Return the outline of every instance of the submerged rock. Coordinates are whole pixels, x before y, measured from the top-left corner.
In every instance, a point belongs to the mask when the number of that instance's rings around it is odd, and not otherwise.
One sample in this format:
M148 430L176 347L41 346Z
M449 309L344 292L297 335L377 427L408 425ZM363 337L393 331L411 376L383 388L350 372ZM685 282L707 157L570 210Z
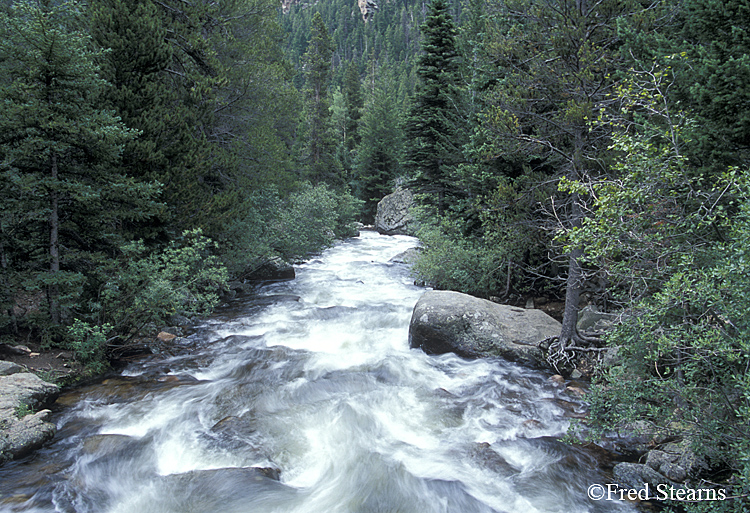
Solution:
M280 483L277 470L259 467L243 467L241 468L224 468L205 470L197 470L162 477L157 483L156 487L159 491L158 496L149 501L150 505L157 504L159 508L153 510L170 511L254 511L260 506L264 511L269 504L279 505L295 497L297 491Z
M537 366L546 366L540 343L547 338L559 335L561 327L560 323L540 310L528 310L506 305L502 305L464 294L448 291L428 291L419 300L414 309L409 328L410 348L420 348L431 355L453 352L460 356L471 358L494 356Z
M390 259L389 262L407 264L412 264L418 260L422 251L420 247L414 247L402 252L395 256Z

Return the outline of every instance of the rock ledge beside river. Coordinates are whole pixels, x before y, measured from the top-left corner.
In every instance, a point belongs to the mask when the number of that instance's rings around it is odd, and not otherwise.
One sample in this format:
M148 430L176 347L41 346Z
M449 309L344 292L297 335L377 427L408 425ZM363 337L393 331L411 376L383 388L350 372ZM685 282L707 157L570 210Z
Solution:
M10 362L0 361L0 463L21 457L38 448L54 436L56 429L55 425L46 421L49 410L41 409L55 400L59 393L59 386L44 381L34 374L27 372L21 367Z
M536 366L546 366L543 352L539 346L540 342L549 337L559 336L561 327L560 323L540 310L524 309L496 303L453 291L428 291L418 301L414 309L409 328L410 347L419 348L430 354L453 352L460 356L471 358L495 356Z

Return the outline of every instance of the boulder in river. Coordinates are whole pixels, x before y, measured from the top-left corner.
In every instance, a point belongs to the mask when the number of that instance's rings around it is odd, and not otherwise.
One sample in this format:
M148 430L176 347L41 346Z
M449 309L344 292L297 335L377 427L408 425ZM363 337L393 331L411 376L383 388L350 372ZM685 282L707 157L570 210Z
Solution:
M272 257L257 267L245 273L244 278L250 282L268 282L293 280L295 277L295 271L293 266L279 257Z
M428 291L418 301L414 309L409 328L410 348L420 348L431 355L453 352L460 356L471 358L495 356L536 366L544 366L545 358L539 346L544 339L560 335L561 324L540 310L524 309L496 303L457 292L447 291Z
M374 228L381 234L388 235L414 235L414 220L411 215L410 210L414 205L413 195L410 191L398 188L395 192L386 196L378 203Z

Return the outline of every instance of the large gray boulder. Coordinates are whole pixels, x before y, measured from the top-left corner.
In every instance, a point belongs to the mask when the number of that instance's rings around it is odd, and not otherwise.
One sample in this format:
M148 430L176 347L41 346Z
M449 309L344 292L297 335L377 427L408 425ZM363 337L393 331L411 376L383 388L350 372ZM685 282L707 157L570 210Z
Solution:
M410 191L403 189L398 189L394 192L386 196L378 203L374 228L381 234L388 235L414 235L414 220L410 214L410 210L414 204L413 196Z
M453 352L460 356L472 358L495 356L536 366L546 366L544 355L538 344L546 339L560 334L561 324L540 310L524 309L496 303L457 292L447 291L428 291L418 301L413 312L409 329L410 348L420 348L431 355Z
M54 400L59 393L59 388L55 385L44 381L35 375L27 372L17 372L10 375L0 376L0 463L20 457L40 447L55 435L56 427L46 420L50 411L46 410L36 411Z

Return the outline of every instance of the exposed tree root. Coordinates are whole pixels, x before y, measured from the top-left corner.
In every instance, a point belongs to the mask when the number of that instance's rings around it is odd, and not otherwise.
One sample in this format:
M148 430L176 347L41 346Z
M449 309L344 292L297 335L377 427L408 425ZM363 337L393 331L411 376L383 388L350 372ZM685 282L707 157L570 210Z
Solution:
M572 336L564 339L561 337L550 337L540 342L540 347L546 351L546 360L557 372L562 373L561 369L575 367L575 361L578 353L594 353L599 355L610 348L600 346L603 342L600 332L592 333L581 333L576 328Z

